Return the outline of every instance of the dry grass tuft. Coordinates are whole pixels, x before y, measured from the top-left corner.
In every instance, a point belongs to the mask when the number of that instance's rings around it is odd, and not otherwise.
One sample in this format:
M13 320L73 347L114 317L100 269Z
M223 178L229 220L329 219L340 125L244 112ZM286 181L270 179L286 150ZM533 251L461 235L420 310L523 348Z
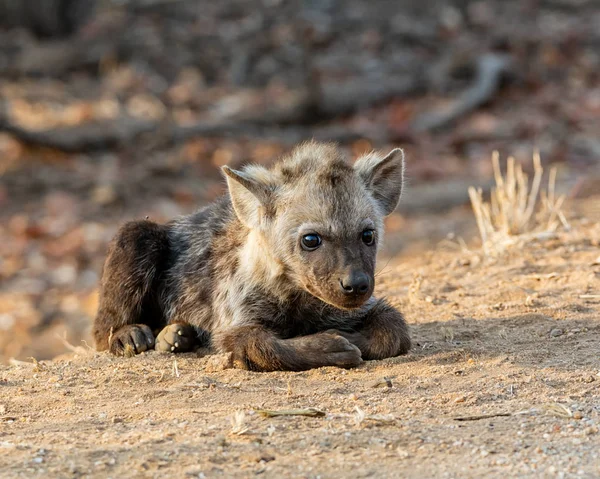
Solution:
M366 417L366 413L361 409L357 406L355 408L355 413L353 418L354 422L357 427L361 425L365 419Z
M245 411L237 410L231 418L231 429L230 434L239 436L244 434L249 431L249 427L246 426L246 416Z
M540 191L543 174L539 152L535 152L533 158L534 176L530 185L527 175L512 157L508 158L506 176L502 176L498 152L494 152L492 159L496 186L491 192L490 203L484 201L482 190L470 186L469 194L480 234L485 254L490 255L499 253L512 245L535 238L543 237L556 231L559 226L569 229L569 225L561 209L566 195L556 196L555 191L556 175L557 171L555 167L550 170L547 191Z
M180 377L180 373L178 367L177 361L175 359L172 366L172 376L179 378Z
M548 415L557 416L555 417L571 418L574 416L570 409L565 406L561 404L555 403L549 403L542 405L541 410Z
M66 349L79 356L86 356L93 355L97 354L96 350L92 348L88 345L86 341L81 341L86 347L80 346L76 346L72 344L67 340L66 335L66 330L62 335L56 334L55 336L62 342Z
M418 303L420 300L420 293L423 280L423 276L419 273L415 273L412 280L411 284L409 285L409 289L408 294L409 302L412 304Z

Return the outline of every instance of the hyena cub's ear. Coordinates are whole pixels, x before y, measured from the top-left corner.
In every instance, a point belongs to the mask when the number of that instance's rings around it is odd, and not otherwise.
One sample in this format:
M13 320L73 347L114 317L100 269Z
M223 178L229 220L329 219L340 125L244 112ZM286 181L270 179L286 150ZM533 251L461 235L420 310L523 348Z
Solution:
M259 166L251 166L242 171L232 169L227 166L223 166L222 170L226 177L228 188L235 213L241 222L250 228L259 228L264 225L264 221L268 218L273 215L273 203L272 199L273 187L269 181L269 171Z
M363 181L369 191L380 206L383 214L386 216L393 212L399 201L402 192L404 168L404 153L400 148L396 148L384 157L378 153L371 153L358 159L354 166L356 172Z

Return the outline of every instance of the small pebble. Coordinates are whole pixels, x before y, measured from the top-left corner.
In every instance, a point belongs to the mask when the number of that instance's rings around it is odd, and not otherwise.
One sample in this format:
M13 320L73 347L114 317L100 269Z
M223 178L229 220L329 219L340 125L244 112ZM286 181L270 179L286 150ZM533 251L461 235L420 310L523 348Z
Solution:
M561 329L557 328L550 330L550 336L553 337L558 337L562 335L563 335L563 331Z
M223 354L215 354L210 356L206 364L205 371L208 372L215 372L222 371L226 369L234 368L234 362L232 353L225 353Z
M388 377L384 377L374 381L369 385L374 388L385 387L391 388L393 385L391 379L387 378Z

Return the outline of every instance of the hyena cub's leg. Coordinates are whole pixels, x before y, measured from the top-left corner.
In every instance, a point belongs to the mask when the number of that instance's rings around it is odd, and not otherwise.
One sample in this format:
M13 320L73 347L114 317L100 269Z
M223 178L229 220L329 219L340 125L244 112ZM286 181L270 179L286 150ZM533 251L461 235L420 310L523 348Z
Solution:
M279 338L272 332L258 325L233 328L216 340L219 346L226 351L233 353L234 365L242 369L261 371L285 370L300 371L325 366L334 366L347 368L359 365L362 361L359 349L336 331L327 331L310 335L286 339Z
M136 354L154 347L154 336L151 329L164 323L156 295L156 282L165 262L169 248L166 228L150 221L128 222L120 229L111 246L104 267L102 277L99 309L94 324L93 333L98 351L108 349L114 354L121 355Z
M363 360L376 360L405 354L409 351L411 344L408 327L402 314L396 309L383 300L378 300L376 304L368 311L362 320L361 325L352 332L339 332L361 350Z

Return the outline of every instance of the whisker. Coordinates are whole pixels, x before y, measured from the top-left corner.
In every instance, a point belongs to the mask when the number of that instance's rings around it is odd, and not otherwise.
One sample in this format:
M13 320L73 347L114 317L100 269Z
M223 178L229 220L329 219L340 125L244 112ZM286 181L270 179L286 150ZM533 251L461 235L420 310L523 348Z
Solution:
M383 267L382 269L375 273L374 277L377 277L384 273L392 258L391 256Z

